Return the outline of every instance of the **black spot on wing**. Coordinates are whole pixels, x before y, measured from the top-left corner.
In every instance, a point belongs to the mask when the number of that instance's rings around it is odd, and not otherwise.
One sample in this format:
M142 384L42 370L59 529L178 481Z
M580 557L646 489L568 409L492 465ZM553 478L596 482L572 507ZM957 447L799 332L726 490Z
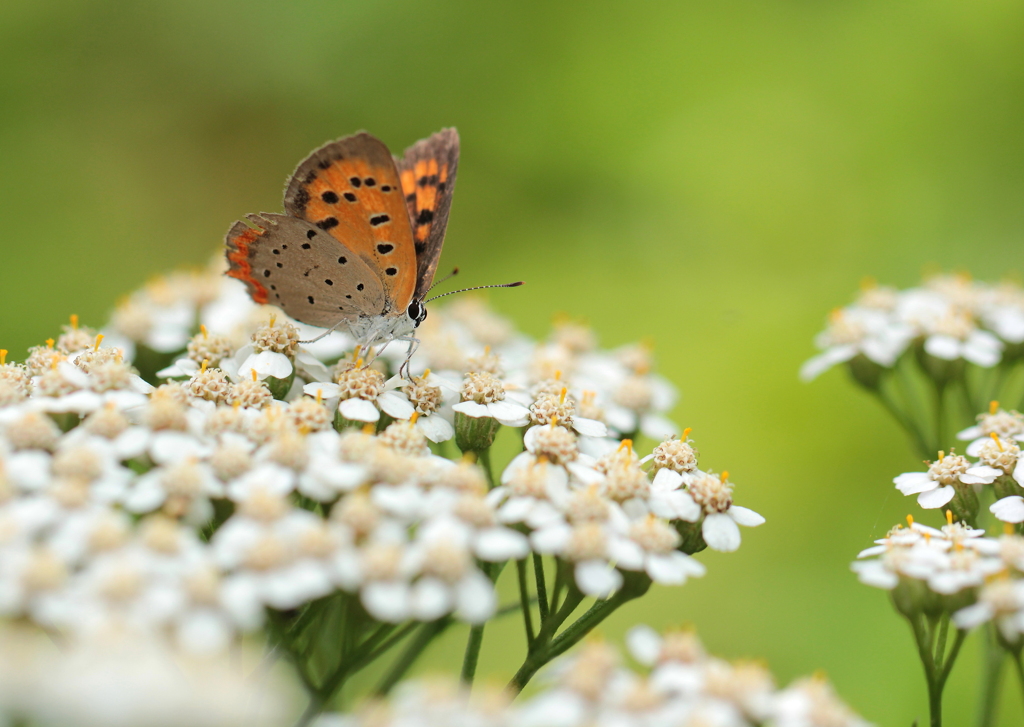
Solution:
M310 305L316 304L313 296L307 296L307 299Z
M329 279L325 279L325 284L327 284L329 286L333 286L333 281Z
M310 197L308 191L304 188L299 188L294 197L294 203L299 210L304 210L308 204Z
M321 195L321 199L326 203L331 204L335 204L339 201L339 197L334 191L330 190L325 190Z
M311 244L309 243L303 243L301 246L302 248L307 250L311 248Z
M317 235L317 232L314 230L307 230L306 235L307 239L311 239ZM284 246L285 248L286 250L286 246Z
M353 203L357 201L357 197L354 193L350 192L344 192L343 196L348 202Z
M422 241L416 241L415 244L415 251L417 255L423 254L426 248L426 243Z
M394 267L389 267L385 269L385 273L389 276L393 276L397 275L398 271L398 268Z
M389 185L385 184L380 187L381 192L387 193L391 191L392 189L393 188Z
M394 250L394 245L390 243L381 243L377 245L377 251L381 254L385 255L390 253Z
M369 221L371 225L375 227L386 223L390 221L390 216L386 214L378 214L370 217Z
M376 180L372 177L368 177L363 180L364 185L367 187L372 187L376 185Z
M338 258L338 263L344 266L347 262L347 258L343 256L342 256Z
M364 289L364 284L360 283L356 286L357 291L363 291Z
M339 221L333 217L328 217L316 223L316 226L323 230L329 230L338 225Z
M319 160L317 164L320 169L325 170L331 166L333 162L330 158L324 158Z
M432 222L434 217L434 213L432 209L424 208L419 213L416 220L416 225L423 225L428 224Z
M357 188L362 187L362 180L357 177L351 177L349 181L352 187Z
M411 203L416 201L416 193L412 193L407 195L406 196L405 198L407 202Z
M421 187L432 186L436 186L439 180L437 175L422 176L417 180L417 184Z

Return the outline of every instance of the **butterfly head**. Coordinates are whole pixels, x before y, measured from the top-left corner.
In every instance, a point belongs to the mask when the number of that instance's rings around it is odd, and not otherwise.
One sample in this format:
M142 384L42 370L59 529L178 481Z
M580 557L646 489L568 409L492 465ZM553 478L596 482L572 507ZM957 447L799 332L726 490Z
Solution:
M427 317L427 309L422 301L414 299L410 304L406 312L414 327L418 327Z

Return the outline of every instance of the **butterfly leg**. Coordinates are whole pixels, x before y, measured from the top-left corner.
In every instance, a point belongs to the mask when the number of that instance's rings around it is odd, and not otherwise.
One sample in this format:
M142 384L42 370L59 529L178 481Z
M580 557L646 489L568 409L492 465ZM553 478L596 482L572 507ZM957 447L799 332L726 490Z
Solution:
M343 319L327 330L323 333L310 340L304 340L297 342L301 344L305 344L314 343L324 338L337 330L346 320Z
M412 336L400 337L394 340L407 341L409 345L405 359L398 369L399 376L406 379L411 379L410 370L410 363L412 357L420 345L420 340Z

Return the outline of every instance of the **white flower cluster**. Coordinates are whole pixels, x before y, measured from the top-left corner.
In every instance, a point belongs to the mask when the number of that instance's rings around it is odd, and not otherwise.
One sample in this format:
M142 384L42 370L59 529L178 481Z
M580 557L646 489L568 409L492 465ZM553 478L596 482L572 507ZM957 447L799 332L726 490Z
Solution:
M804 380L813 379L832 366L861 357L882 368L891 368L911 344L920 344L924 352L941 361L966 361L988 369L1008 357L1018 358L1024 351L1024 290L1019 284L1009 282L993 285L977 282L964 275L941 275L926 279L921 287L899 291L888 287L869 286L864 289L855 303L833 312L827 329L818 336L816 343L823 353L807 361L800 371Z
M916 523L908 516L909 527L896 526L874 546L861 552L852 567L863 583L896 592L895 601L902 612L952 612L954 623L961 629L968 629L993 619L1007 643L1018 644L1024 631L1024 537L1013 533L1011 527L998 539L986 537L984 531L953 522L952 514L947 511L947 525L940 530Z
M993 402L990 411L978 416L978 424L962 431L957 436L962 440L969 440L965 456L940 452L936 461L928 463L928 471L904 473L894 478L894 485L905 495L917 495L918 504L925 509L941 508L951 502L959 490L970 491L976 497L983 486L993 485L998 500L990 506L990 510L1000 521L1014 524L1024 522L1024 462L1018 440L1024 440L1024 416L1015 411L1008 412L998 408L998 402Z
M0 362L0 615L29 619L53 632L86 636L125 628L170 635L189 652L219 652L243 633L263 627L268 609L286 613L330 594L350 594L377 622L431 621L450 614L474 624L488 620L497 608L488 565L539 553L570 562L580 591L603 598L621 587L623 571L644 572L657 583L679 584L704 570L690 555L705 545L728 552L741 543L737 525L759 525L762 517L735 504L728 476L700 471L691 441L670 437L642 460L622 434L670 435L675 427L662 416L675 400L671 387L652 372L650 352L641 346L600 352L589 329L563 322L549 341L533 343L477 301L430 313L409 381L384 373L405 357L402 351L345 353L351 342L338 332L304 348L299 339L311 333L250 302L241 285L212 271L151 284L128 299L103 334L72 324L59 339L32 350L24 364ZM504 469L496 488L472 455L491 443L472 440L479 421L524 427L525 450ZM452 437L470 456L454 461L437 455Z
M22 628L6 627L0 630L0 721L6 725L73 725L77 727L171 727L178 724L193 727L268 727L292 723L296 706L288 684L265 668L241 667L241 660L250 661L248 653L236 653L234 659L197 659L177 651L164 642L126 634L108 634L99 641L59 642L59 650L48 636Z
M662 636L647 626L638 626L630 631L627 641L632 657L645 668L643 674L624 666L618 650L597 640L583 645L574 656L562 658L549 669L547 683L537 695L510 707L506 694L482 689L472 697L452 681L426 680L407 682L386 702L371 703L352 715L324 715L315 727L426 727L434 725L462 725L478 727L554 727L675 725L699 727L745 727L749 725L771 725L775 727L865 727L869 725L839 699L829 683L821 677L800 679L782 691L776 687L773 676L763 664L750 661L730 662L707 655L697 636L687 631L671 631Z

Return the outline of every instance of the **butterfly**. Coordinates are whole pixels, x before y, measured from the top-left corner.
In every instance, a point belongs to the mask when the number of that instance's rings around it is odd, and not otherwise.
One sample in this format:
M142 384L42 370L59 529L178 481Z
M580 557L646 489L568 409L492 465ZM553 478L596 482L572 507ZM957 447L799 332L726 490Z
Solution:
M228 275L244 282L254 303L275 305L296 321L333 330L345 325L357 343L365 348L395 340L410 342L405 368L417 342L412 332L426 319L425 297L432 284L442 250L459 160L459 135L450 127L412 145L400 158L392 156L385 144L365 131L339 139L314 150L296 169L287 185L284 197L285 214L262 213L246 215L251 226L239 220L226 233Z

